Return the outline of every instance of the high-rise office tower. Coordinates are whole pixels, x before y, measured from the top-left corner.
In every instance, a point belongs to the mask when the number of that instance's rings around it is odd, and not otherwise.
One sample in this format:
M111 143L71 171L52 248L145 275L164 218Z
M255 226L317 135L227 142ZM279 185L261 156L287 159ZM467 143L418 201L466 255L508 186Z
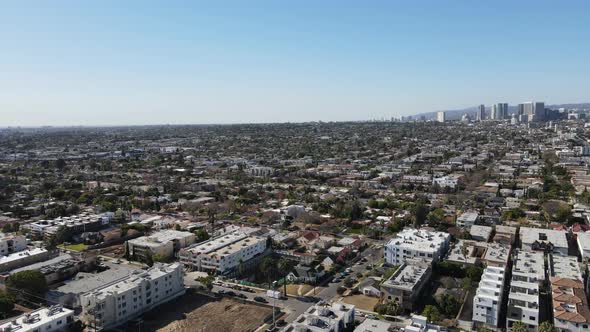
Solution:
M476 114L476 120L479 121L483 121L485 118L485 105L481 104L480 106L479 104Z
M438 111L440 112L437 112L437 121L443 123L441 122L445 122L446 118L446 113L442 111Z
M523 115L527 116L529 122L538 121L543 121L545 118L545 109L544 102L527 102L519 105L519 113L522 109Z

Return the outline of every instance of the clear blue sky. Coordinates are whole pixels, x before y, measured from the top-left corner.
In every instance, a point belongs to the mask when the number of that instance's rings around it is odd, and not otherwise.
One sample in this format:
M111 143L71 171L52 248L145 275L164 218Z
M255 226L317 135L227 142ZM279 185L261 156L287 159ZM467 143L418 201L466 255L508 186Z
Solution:
M540 100L549 103L590 102L590 1L475 1L471 0L401 1L206 1L77 1L14 1L0 3L0 126L31 125L105 125L128 124L274 122L324 120L356 120L405 115L441 109L452 109L504 101L512 104L529 100Z

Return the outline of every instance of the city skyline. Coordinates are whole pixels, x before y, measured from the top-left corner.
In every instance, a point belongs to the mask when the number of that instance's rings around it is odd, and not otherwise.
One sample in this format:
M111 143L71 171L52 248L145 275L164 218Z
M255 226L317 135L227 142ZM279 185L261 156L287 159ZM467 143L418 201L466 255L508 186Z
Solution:
M556 4L538 1L479 3L458 2L451 5L433 1L416 4L376 2L361 8L350 2L301 3L288 5L266 2L248 6L236 2L223 5L171 3L165 7L161 4L140 2L87 4L61 1L50 4L2 4L0 19L5 27L0 34L4 42L0 58L0 126L71 126L250 123L328 121L358 121L472 107L506 101L511 105L530 100L542 100L548 104L586 102L585 79L590 73L586 60L590 54L589 47L579 42L586 39L590 30L581 23L590 5L579 0ZM496 52L493 45L502 45L503 52Z

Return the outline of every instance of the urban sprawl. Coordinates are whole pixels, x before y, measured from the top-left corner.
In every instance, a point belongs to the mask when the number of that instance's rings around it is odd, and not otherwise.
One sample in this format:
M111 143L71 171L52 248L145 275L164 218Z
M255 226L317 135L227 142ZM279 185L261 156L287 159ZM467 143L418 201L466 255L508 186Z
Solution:
M477 107L476 112L451 121L445 112L437 112L432 120L420 115L387 121L265 124L0 129L0 332L103 331L274 331L303 332L468 331L560 332L590 331L590 307L588 302L590 242L590 122L586 122L588 109L548 109L543 102L528 102L511 108L505 103Z

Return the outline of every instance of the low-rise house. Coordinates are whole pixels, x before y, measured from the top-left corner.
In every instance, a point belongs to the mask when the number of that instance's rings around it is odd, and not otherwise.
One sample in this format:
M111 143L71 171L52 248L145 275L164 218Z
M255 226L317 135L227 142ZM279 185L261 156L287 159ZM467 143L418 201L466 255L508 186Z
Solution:
M291 282L297 283L301 283L316 284L320 278L324 276L325 272L324 271L320 271L316 268L308 267L310 266L296 265L293 269L287 276L286 278Z

